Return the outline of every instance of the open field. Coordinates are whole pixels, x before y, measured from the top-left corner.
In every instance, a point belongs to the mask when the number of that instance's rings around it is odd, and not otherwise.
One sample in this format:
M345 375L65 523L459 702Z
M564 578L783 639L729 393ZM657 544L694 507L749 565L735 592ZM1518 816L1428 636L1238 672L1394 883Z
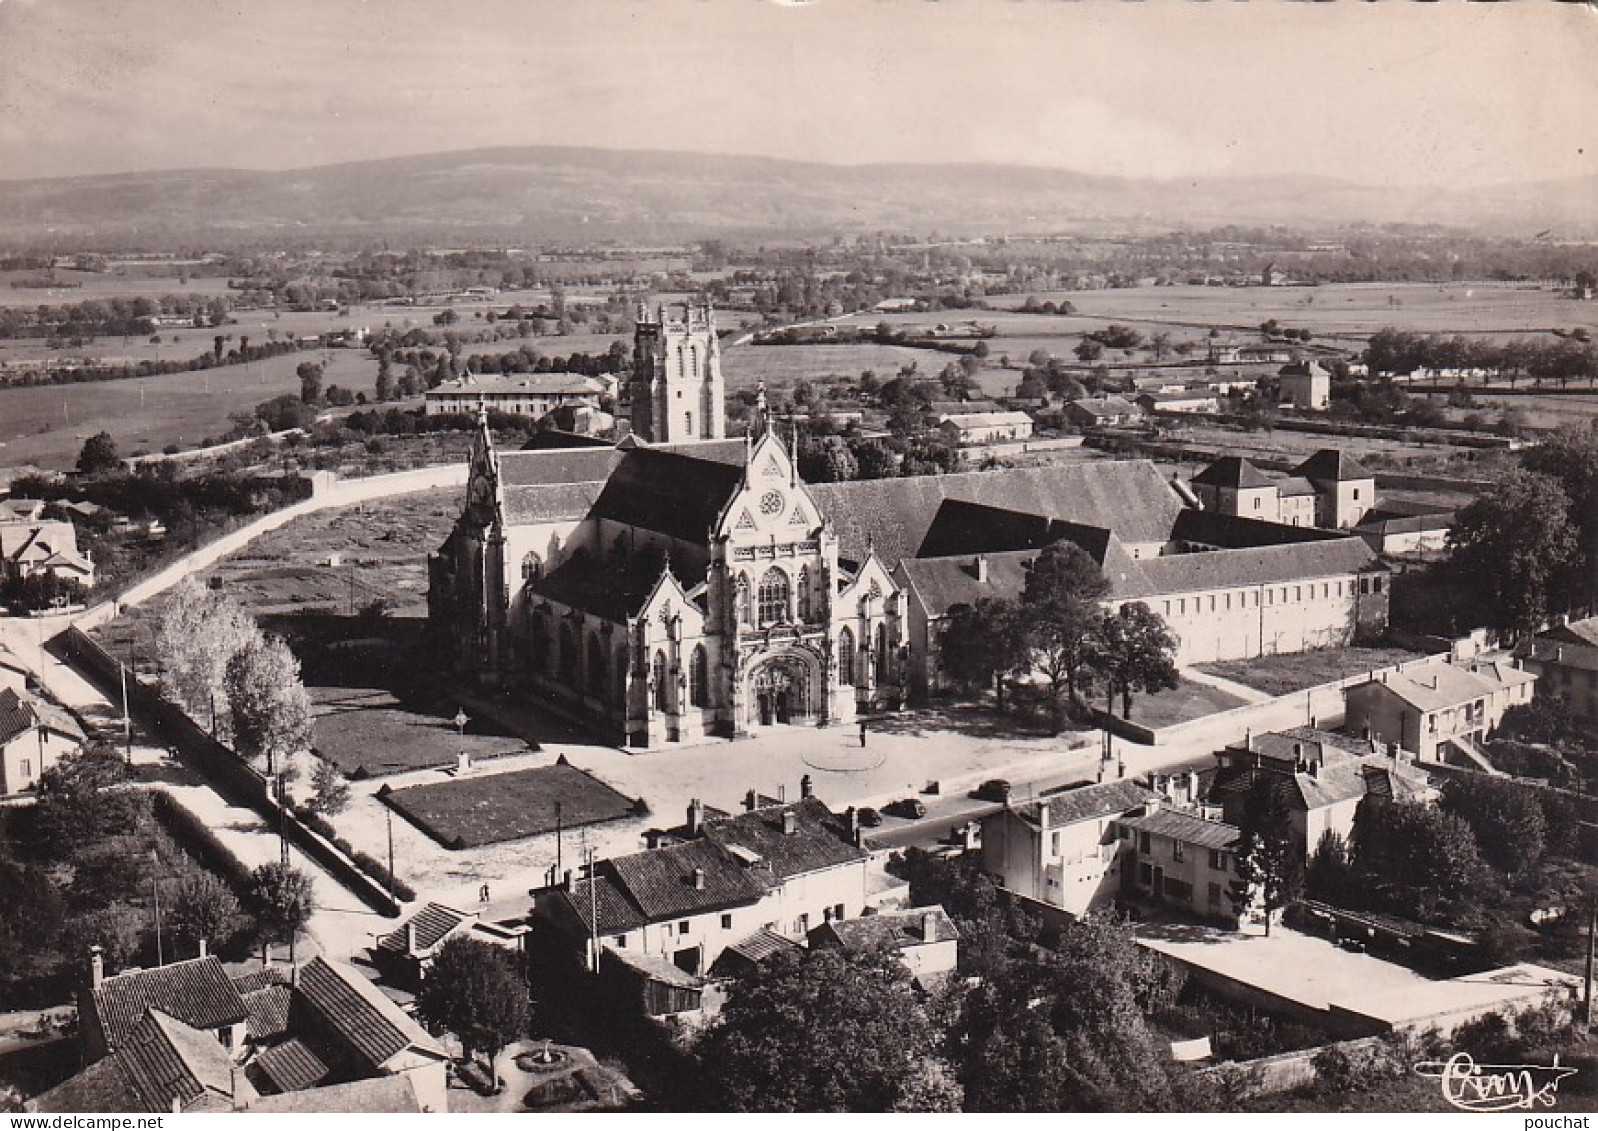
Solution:
M1421 333L1460 334L1497 337L1528 334L1549 328L1598 325L1598 305L1576 301L1533 285L1486 282L1463 282L1447 284L1328 284L1317 287L1214 287L1186 286L1036 293L1038 300L1070 301L1077 310L1076 317L1055 319L1062 324L1113 322L1158 324L1172 330L1217 328L1254 333L1261 322L1274 318L1285 326L1307 328L1323 335L1363 339L1376 330L1391 325ZM1017 307L1026 301L1026 294L990 298L994 306Z
M1279 696L1407 661L1420 659L1422 654L1396 647L1349 647L1292 654L1260 657L1254 659L1198 664L1197 669L1256 689L1272 696Z
M1223 690L1192 681L1183 681L1178 688L1153 695L1134 695L1130 721L1155 730L1160 729L1245 705L1245 700ZM1117 700L1115 714L1120 717L1120 704ZM1103 705L1101 696L1097 704Z
M176 274L155 276L59 270L56 275L57 281L82 285L42 289L10 286L12 280L42 277L42 271L0 271L0 306L11 307L70 304L97 299L151 297L156 298L168 294L230 295L226 277L214 276L195 277L181 283Z
M798 379L813 382L833 375L856 379L863 370L873 369L881 380L886 380L896 375L901 367L913 361L930 377L946 362L956 360L955 356L919 349L871 344L845 345L740 346L723 347L722 370L729 392L752 388L762 380L771 396L784 395Z
M625 818L634 814L633 801L571 764L558 764L497 774L470 773L450 781L380 793L390 806L447 848L470 848Z

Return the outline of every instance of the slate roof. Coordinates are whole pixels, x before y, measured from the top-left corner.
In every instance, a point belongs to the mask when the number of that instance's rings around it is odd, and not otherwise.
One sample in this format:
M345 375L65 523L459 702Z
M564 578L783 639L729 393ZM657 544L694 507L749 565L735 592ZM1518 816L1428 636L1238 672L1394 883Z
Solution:
M636 613L654 589L667 564L659 552L646 551L625 559L612 558L599 564L587 553L575 554L529 587L532 594L554 602L585 611L615 623L625 623L627 617ZM674 574L685 589L692 589L705 579L701 569Z
M109 977L91 991L94 1008L109 1047L116 1050L143 1019L147 1010L156 1009L196 1029L212 1031L246 1021L248 1012L242 997L214 955L177 962L158 968L130 971Z
M1312 481L1330 481L1341 482L1355 480L1374 479L1374 474L1366 469L1350 456L1337 449L1326 448L1319 450L1293 470L1292 474L1304 477Z
M247 1022L247 1035L252 1041L265 1042L288 1033L292 991L288 985L276 984L252 990L242 995L248 1013Z
M418 1113L423 1110L408 1074L399 1074L263 1097L247 1105L245 1110L250 1113L345 1114L401 1114Z
M1162 807L1146 815L1122 817L1118 822L1121 826L1167 838L1204 849L1224 849L1233 846L1242 837L1239 828L1223 822L1209 820L1187 813Z
M1324 541L1163 556L1138 560L1135 564L1141 576L1142 590L1112 594L1117 597L1133 598L1329 578L1350 574L1377 564L1373 550L1358 537L1340 537Z
M1245 458L1227 455L1213 462L1192 479L1193 483L1220 488L1241 489L1263 488L1273 486L1275 481L1261 471L1251 462Z
M531 485L509 485L501 489L506 522L512 525L562 521L580 519L589 513L603 488L603 481Z
M277 1092L291 1092L313 1087L328 1077L330 1069L304 1041L295 1038L265 1050L253 1061L253 1066Z
M1016 812L1034 824L1040 824L1040 817L1046 805L1049 827L1056 827L1123 813L1135 809L1156 798L1157 794L1132 781L1117 780L1065 792L1044 800L1017 807Z
M868 544L890 571L901 559L917 556L946 499L1111 530L1125 543L1165 543L1183 503L1152 462L1144 460L1108 460L1014 469L809 485L811 497L832 522L840 540L840 557L855 564L865 560Z
M434 902L429 903L394 931L380 938L377 945L380 949L402 954L409 953L407 927L415 926L415 953L425 954L437 946L453 931L463 923L476 918L475 914L459 910Z
M442 1058L446 1055L436 1041L365 978L352 968L318 957L300 968L297 988L300 999L316 1012L324 1023L350 1050L377 1070L406 1048L414 1047Z
M835 920L816 929L823 936L830 934L847 949L861 950L882 946L897 950L926 943L925 930L925 916L931 914L935 920L935 942L958 940L961 934L941 904L868 915L846 920Z
M1100 560L1106 543L1112 535L1110 530L997 507L957 500L945 500L939 508L915 556L925 558L1016 550L1037 550L1063 538L1072 541Z
M498 452L501 483L506 486L536 486L605 481L623 458L623 454L611 446L600 448L568 448Z
M743 483L744 467L663 449L642 448L626 452L591 509L595 516L694 543L704 544L726 505Z
M1350 538L1347 533L1295 526L1213 511L1189 509L1178 515L1172 529L1172 538L1181 541L1198 543L1230 549L1239 549L1273 545L1325 542Z

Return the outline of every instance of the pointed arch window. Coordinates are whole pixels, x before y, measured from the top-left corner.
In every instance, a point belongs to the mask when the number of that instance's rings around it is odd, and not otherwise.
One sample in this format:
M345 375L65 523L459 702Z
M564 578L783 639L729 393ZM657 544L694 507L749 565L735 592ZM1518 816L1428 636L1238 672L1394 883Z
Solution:
M530 623L529 643L531 659L534 669L541 674L547 673L549 654L549 619L546 613L540 611L534 613Z
M615 663L615 689L618 702L625 704L629 679L629 662L627 650L624 648L618 652Z
M886 682L889 678L889 669L888 633L886 624L878 623L875 632L875 645L874 649L875 677L878 682Z
M734 587L735 612L737 621L741 625L751 625L750 590L748 578L740 573L735 580Z
M705 648L701 645L695 647L691 656L689 685L690 689L690 705L701 708L708 706L708 658Z
M837 646L838 680L840 686L852 686L856 683L855 639L851 630L845 627L840 633Z
M562 625L560 632L559 679L568 686L575 686L577 682L579 657L577 641L570 625Z
M653 706L656 711L663 712L669 710L668 678L667 661L664 651L657 651L654 658L652 668L654 691L654 697Z
M542 575L543 566L542 559L537 552L529 552L522 558L521 573L524 583L538 580Z
M810 572L807 566L802 566L799 572L797 581L798 618L802 622L809 622L812 616L812 581Z
M759 613L759 624L762 626L784 622L789 618L790 583L786 574L780 568L772 567L762 578L758 589Z
M607 666L605 654L597 633L591 633L588 640L587 671L588 693L598 699L604 696L607 673Z

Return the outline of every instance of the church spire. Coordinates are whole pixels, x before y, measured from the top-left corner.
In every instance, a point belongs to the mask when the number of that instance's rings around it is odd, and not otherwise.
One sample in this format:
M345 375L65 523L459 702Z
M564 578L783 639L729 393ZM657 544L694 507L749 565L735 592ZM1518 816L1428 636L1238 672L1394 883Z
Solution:
M768 405L764 382L758 383L755 403L752 414L752 431L755 438L763 437L769 429Z

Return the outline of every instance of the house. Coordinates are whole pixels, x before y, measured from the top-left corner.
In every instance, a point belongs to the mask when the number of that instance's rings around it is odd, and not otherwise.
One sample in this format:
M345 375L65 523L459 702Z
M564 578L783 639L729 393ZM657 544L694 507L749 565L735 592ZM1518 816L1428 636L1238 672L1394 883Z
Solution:
M1206 389L1161 393L1145 393L1138 396L1135 401L1145 412L1158 414L1215 413L1219 412L1219 400L1215 391Z
M1156 794L1135 782L1122 780L1085 787L1022 805L1008 806L982 820L982 868L1009 892L1081 916L1112 901L1122 889L1118 843L1113 822L1158 799Z
M1536 695L1538 699L1560 703L1575 717L1590 722L1598 722L1598 616L1561 624L1540 633L1522 645L1518 653L1526 669L1538 676Z
M1276 479L1267 475L1245 457L1227 456L1214 461L1190 481L1191 488L1207 511L1274 522L1279 520L1279 491Z
M451 938L466 937L504 947L520 956L527 931L526 925L516 917L508 919L485 919L481 911L464 911L434 902L430 902L393 931L380 937L371 951L375 965L383 972L385 983L411 992L418 991L439 952Z
M74 525L68 521L28 519L20 521L0 521L0 580L48 573L62 579L75 581L86 588L93 586L95 570L91 558L78 549Z
M207 955L150 969L133 969L108 977L103 974L103 961L97 947L91 956L90 986L79 994L79 1030L86 1060L99 1060L127 1046L149 1011L155 1010L191 1028L205 1032L232 1056L244 1048L249 1012L240 992L215 956Z
M1236 826L1178 809L1154 798L1138 809L1115 819L1112 824L1121 859L1119 864L1124 894L1139 896L1201 918L1218 920L1235 929L1240 917L1236 901L1238 876L1236 849L1242 834Z
M1389 556L1436 553L1446 550L1449 533L1455 522L1455 512L1447 507L1403 506L1392 503L1385 503L1369 512L1351 529L1368 543L1375 552Z
M1308 480L1314 487L1318 498L1316 524L1324 528L1346 530L1358 525L1375 504L1375 476L1351 457L1336 449L1319 449L1308 459L1292 470L1291 474Z
M1066 423L1081 428L1124 426L1141 422L1144 414L1140 406L1118 395L1110 394L1096 397L1085 397L1066 402L1060 409L1061 418Z
M1290 362L1281 368L1278 373L1280 384L1280 403L1285 406L1310 411L1322 411L1330 406L1331 373L1316 360Z
M410 1076L400 1075L378 1077L260 1097L244 1104L240 1110L251 1114L350 1115L411 1114L443 1110L429 1108L424 1105Z
M838 947L854 953L881 947L893 951L902 961L916 983L924 987L935 985L955 972L958 960L959 932L942 906L936 905L867 915L853 919L830 921L812 929L809 935L809 947Z
M0 689L0 796L17 794L33 788L43 773L63 757L79 751L85 741L85 735L74 719L61 709L7 686Z
M1463 760L1479 768L1492 769L1478 744L1493 734L1509 707L1530 702L1538 676L1507 661L1472 661L1467 665L1435 660L1403 666L1345 690L1347 728L1356 733L1368 733L1373 740L1395 742L1402 748L1417 751L1420 760L1442 762Z
M477 375L468 373L459 378L443 382L425 393L425 411L427 415L452 414L470 415L480 408L495 412L541 419L560 407L598 412L606 388L600 381L580 374L560 373L539 373L496 375Z
M1438 793L1427 775L1414 765L1414 754L1393 742L1385 743L1373 738L1356 738L1311 727L1297 727L1246 737L1243 742L1231 744L1216 755L1217 766L1204 800L1232 824L1241 824L1250 794L1261 788L1281 788L1291 814L1296 841L1307 858L1327 831L1349 839L1357 807L1369 795L1412 801L1433 801Z
M938 426L939 434L951 445L963 448L1021 442L1031 437L1034 425L1032 418L1027 413L1016 411L998 411L994 412L963 412L943 415Z
M761 804L764 799L752 797L741 815L714 814L693 801L685 825L654 839L658 848L598 862L589 876L535 892L534 919L547 924L567 955L581 955L583 965L592 970L602 951L613 952L615 960L638 968L637 955L674 967L677 975L641 968L666 986L679 974L701 981L727 949L764 930L798 941L806 938L812 926L862 915L868 901L868 854L856 845L854 832L819 800L808 796L795 803Z

